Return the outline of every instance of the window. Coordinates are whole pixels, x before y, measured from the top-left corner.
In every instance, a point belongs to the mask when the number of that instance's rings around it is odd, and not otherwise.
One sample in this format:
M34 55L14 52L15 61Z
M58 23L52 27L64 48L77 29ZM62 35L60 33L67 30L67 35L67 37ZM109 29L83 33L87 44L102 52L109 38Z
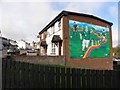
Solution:
M55 51L55 45L56 44L52 43L51 48L51 53L54 54L55 54L56 49Z
M51 34L54 34L55 32L55 26L54 24L51 28Z
M50 34L47 30L46 32L46 36L49 37L50 35Z
M58 31L62 30L61 29L61 19L58 23Z

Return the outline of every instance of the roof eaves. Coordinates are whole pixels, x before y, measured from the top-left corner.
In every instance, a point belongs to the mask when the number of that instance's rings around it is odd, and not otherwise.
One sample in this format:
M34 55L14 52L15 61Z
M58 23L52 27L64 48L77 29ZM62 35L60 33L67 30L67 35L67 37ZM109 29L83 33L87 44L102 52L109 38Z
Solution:
M43 33L45 31L50 27L58 20L63 16L72 15L79 15L77 16L81 15L80 16L90 17L96 19L97 19L106 23L110 24L112 27L113 23L112 23L100 18L93 15L91 15L80 13L73 12L67 11L63 11L55 17L48 25L39 32L39 35Z
M107 21L96 16L87 14L79 13L74 12L66 11L68 14L72 15L76 15L80 16L78 15L82 16L89 17L100 20L101 21L108 23L109 23L112 27L113 23Z

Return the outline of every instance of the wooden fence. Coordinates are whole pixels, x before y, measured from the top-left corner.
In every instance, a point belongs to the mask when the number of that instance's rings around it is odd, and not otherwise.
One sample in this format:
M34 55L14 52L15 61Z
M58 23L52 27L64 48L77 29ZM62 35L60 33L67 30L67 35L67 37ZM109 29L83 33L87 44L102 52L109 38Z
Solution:
M81 69L71 68L56 66L41 65L37 64L33 64L22 62L10 60L3 59L2 64L3 64L2 73L2 82L3 90L9 88L120 88L120 85L117 84L120 84L120 71L108 70L95 70Z

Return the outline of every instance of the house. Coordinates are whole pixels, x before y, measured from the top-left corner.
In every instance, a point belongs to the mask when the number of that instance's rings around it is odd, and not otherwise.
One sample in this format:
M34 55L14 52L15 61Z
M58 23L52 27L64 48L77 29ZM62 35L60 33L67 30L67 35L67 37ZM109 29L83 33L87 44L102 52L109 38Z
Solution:
M31 44L26 41L22 39L21 40L18 44L20 50L20 54L26 55L29 50L32 50L32 46L30 45Z
M112 23L98 17L91 15L81 13L66 11L62 11L59 15L54 18L51 22L39 32L40 44L40 51L41 55L56 56L64 56L66 64L67 65L73 66L77 66L82 68L97 69L113 69L113 64L112 59L113 61L112 46L112 35L111 30L112 32L111 26L113 25Z
M33 40L32 45L32 49L36 50L34 49L40 49L39 42L34 42Z
M7 55L7 51L9 48L9 40L8 39L4 37L0 37L0 57L5 57L3 56Z
M21 40L18 44L19 48L22 49L32 49L31 45L29 45L31 44L25 41L26 40L21 39Z
M9 44L9 48L13 49L17 49L18 48L18 44L17 41L10 39L8 39L10 46Z

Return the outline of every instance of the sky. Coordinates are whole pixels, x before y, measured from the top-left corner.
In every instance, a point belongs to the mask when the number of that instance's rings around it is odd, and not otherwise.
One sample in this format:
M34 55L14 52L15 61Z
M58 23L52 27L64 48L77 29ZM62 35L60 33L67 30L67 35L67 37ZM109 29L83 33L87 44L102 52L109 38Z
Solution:
M88 14L93 15L106 20L113 23L112 30L112 35L113 47L117 46L118 44L118 1L120 0L96 0L98 1L92 0L52 0L1 0L0 3L0 29L2 33L2 36L15 40L18 42L22 39L26 40L26 41L31 43L33 41L39 41L39 38L37 38L38 33L56 16L63 10L71 11L75 12Z

